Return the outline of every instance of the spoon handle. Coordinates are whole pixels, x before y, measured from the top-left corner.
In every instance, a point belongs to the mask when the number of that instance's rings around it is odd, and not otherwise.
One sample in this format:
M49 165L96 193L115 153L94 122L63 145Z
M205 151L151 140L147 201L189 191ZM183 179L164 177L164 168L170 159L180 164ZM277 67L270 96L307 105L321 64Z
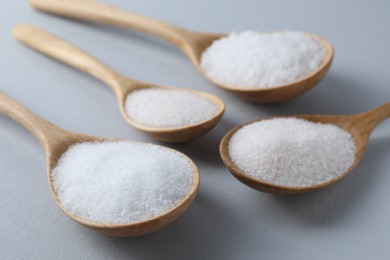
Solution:
M54 145L56 141L60 139L59 137L65 135L66 131L58 127L39 117L0 91L0 114L3 114L17 122L33 133L47 151Z
M30 4L36 8L43 11L77 19L98 22L98 23L132 29L153 35L163 39L177 46L182 49L185 49L187 44L185 36L192 33L181 28L150 18L128 11L117 8L93 1L87 0L29 0Z
M387 103L370 111L356 115L357 119L357 125L360 129L360 131L362 131L368 134L370 134L379 124L385 120L385 119L390 118L390 102Z
M121 93L122 83L125 79L105 65L88 54L65 41L60 39L55 36L35 27L28 25L18 25L13 30L13 35L19 40L28 46L46 55L78 69L99 79L108 85L117 93ZM137 84L135 80L126 79L126 82Z

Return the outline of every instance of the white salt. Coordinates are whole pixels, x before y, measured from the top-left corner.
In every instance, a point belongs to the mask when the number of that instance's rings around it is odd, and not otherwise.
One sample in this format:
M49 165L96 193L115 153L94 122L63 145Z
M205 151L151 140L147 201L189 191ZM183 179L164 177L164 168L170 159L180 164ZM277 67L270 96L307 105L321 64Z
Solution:
M201 66L208 77L219 83L238 88L246 89L251 88L270 88L294 82L307 76L318 68L322 63L326 55L326 49L322 43L304 33L294 31L278 32L266 34L253 31L242 31L244 32L232 33L227 36L213 42L211 46L202 54L201 62Z
M323 124L311 122L302 119L292 118L277 118L253 123L243 127L236 132L232 137L229 143L228 148L229 155L234 164L244 172L253 177L262 181L280 186L299 187L315 185L326 182L342 174L353 164L355 157L355 144L351 136L348 132L333 124Z
M114 224L138 222L160 215L177 205L188 193L192 184L193 171L191 162L181 154L172 150L160 146L131 142L120 141L118 142L86 142L73 145L62 155L57 165L53 170L51 174L55 191L63 207L67 212L96 223Z
M127 96L126 103L126 110L129 117L137 123L144 126L160 128L179 128L200 123L209 119L215 115L218 111L218 107L207 98L202 96L186 92L167 89L155 88L148 88L133 91Z

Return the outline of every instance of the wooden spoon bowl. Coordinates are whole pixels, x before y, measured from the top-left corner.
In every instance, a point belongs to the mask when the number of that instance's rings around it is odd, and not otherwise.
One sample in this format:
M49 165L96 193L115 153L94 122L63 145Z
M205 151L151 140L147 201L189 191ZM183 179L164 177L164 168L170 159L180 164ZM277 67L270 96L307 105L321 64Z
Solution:
M286 101L298 96L306 92L318 84L326 74L332 63L334 55L334 50L331 44L326 40L320 36L312 33L306 33L311 37L321 43L326 50L326 56L318 68L308 75L298 80L288 84L267 88L241 88L221 83L208 76L201 65L202 53L210 46L212 42L226 36L226 34L207 34L191 33L186 37L188 44L192 48L186 48L184 51L197 68L209 81L225 90L226 90L241 98L251 101L263 103L274 103Z
M136 88L131 87L126 90L125 88L121 87L121 91L117 93L117 97L119 104L121 114L130 125L139 130L149 135L158 140L173 143L180 143L189 141L197 138L207 133L221 120L225 110L225 106L222 100L215 96L204 92L192 90L184 90L180 88L157 86L139 82ZM133 91L139 89L145 89L147 88L155 88L168 89L174 91L178 91L185 92L204 97L213 103L217 107L217 111L213 117L193 125L171 128L163 128L149 127L138 123L129 116L126 111L126 97Z
M200 179L199 172L195 164L185 155L175 150L168 148L164 148L175 152L190 162L192 169L192 184L188 193L177 205L162 214L146 220L138 222L121 224L108 224L91 222L65 210L62 205L54 188L51 173L56 166L63 153L67 151L69 147L77 143L88 142L105 142L122 141L124 140L97 137L84 135L70 132L60 128L40 118L4 94L0 92L0 113L4 114L22 125L32 132L42 144L46 154L47 174L51 192L57 204L66 215L86 227L107 235L124 237L133 236L141 236L158 230L172 223L181 215L182 215L192 202L198 192Z
M355 159L353 163L346 172L335 178L326 182L316 185L300 187L292 187L277 185L254 178L243 171L236 166L230 157L228 148L230 140L237 131L243 127L262 120L251 121L251 122L239 126L233 129L225 135L220 144L220 155L225 165L232 174L233 176L246 185L256 190L273 194L286 195L308 192L324 188L338 181L350 173L358 164L362 157L370 135L378 124L390 116L390 102L384 105L368 112L354 115L343 115L339 116L329 115L302 115L290 116L295 118L299 118L318 123L326 123L336 125L350 133L355 143L356 147ZM275 116L267 119L277 118Z
M160 86L153 84L141 82L133 79L127 78L117 73L88 54L67 42L56 37L38 28L28 25L19 25L14 28L13 35L19 40L30 47L48 56L70 65L106 83L115 93L118 101L121 114L130 125L139 130L161 141L177 143L189 141L201 136L211 130L220 120L224 113L225 107L223 102L218 97L203 92L178 88ZM159 88L184 92L203 97L207 99L218 108L216 113L209 118L201 122L181 127L166 128L152 127L146 126L138 123L128 116L126 109L126 99L129 93L133 91L147 88Z
M306 92L320 82L330 67L334 56L334 50L330 43L321 37L317 35L310 33L308 35L319 41L327 51L326 57L318 69L305 77L289 84L268 88L259 88L243 89L219 83L207 76L200 64L201 58L204 51L215 41L227 35L228 34L214 34L194 32L165 23L131 12L89 0L29 0L32 6L43 11L72 18L100 23L143 32L156 36L171 43L181 49L204 76L210 81L221 88L230 92L242 98L253 101L265 103L272 103L284 101L291 99Z

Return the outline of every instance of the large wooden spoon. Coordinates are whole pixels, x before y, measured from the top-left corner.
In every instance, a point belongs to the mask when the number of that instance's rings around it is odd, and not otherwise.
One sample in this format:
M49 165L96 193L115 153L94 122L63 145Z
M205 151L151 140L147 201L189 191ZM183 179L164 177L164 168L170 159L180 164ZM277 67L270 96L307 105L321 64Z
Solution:
M276 194L292 194L308 192L324 188L338 181L350 173L357 165L361 159L365 149L369 137L371 133L379 123L390 117L390 103L386 103L386 104L368 112L354 115L343 115L339 116L323 115L302 115L290 116L292 117L305 119L313 122L334 124L349 132L352 136L356 146L356 150L355 159L353 163L347 171L339 176L326 182L317 185L301 187L296 187L280 186L257 179L245 173L234 164L230 157L228 147L231 137L240 129L245 126L262 120L250 122L235 128L225 135L220 144L220 154L225 165L232 174L240 181L248 186L260 191Z
M133 79L127 78L117 73L88 54L74 46L38 28L28 25L22 25L14 27L13 35L22 42L32 48L53 58L70 65L106 83L116 94L120 110L122 115L128 123L137 129L159 140L169 142L183 142L191 140L200 136L211 130L219 121L223 115L225 107L223 102L215 96L203 92L178 88L166 87L148 83L141 82ZM133 91L147 88L157 88L168 89L172 91L179 91L200 96L209 100L217 108L215 113L210 118L198 123L176 127L164 128L142 125L131 118L126 111L126 97Z
M207 76L200 64L202 53L216 40L228 34L215 34L194 32L165 23L131 12L89 0L28 0L36 8L43 11L63 16L105 24L139 31L154 35L171 43L181 49L193 63L203 75L216 85L231 92L236 95L249 100L267 103L271 103L285 101L297 96L307 91L316 85L324 76L330 67L334 54L331 44L320 36L310 33L309 36L318 40L326 48L327 53L321 65L309 75L294 82L285 85L269 88L256 88L244 89L219 83Z
M67 151L70 146L77 143L90 142L121 141L119 140L84 135L70 132L60 128L40 118L4 94L0 92L0 114L4 114L22 125L34 134L43 146L46 154L47 174L51 191L58 206L71 218L77 222L87 227L98 231L104 234L114 236L138 236L153 232L162 228L168 225L178 218L188 207L192 202L196 195L199 187L199 173L197 168L193 162L186 156L177 151L173 150L178 153L183 157L189 160L192 166L192 185L187 195L174 207L161 215L140 222L124 224L115 224L95 223L77 216L69 212L64 209L53 186L53 181L51 177L51 173L63 153Z

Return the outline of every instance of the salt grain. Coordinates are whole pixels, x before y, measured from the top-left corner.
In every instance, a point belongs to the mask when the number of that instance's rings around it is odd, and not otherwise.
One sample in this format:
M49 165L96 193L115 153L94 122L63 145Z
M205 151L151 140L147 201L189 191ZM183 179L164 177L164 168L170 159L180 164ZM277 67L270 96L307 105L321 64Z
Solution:
M192 163L182 155L169 149L160 146L121 141L119 142L85 142L71 146L61 157L57 165L53 170L51 174L55 191L64 209L68 212L96 223L116 224L142 221L162 214L181 202L188 193L192 184Z
M129 117L137 123L144 126L160 128L179 128L200 123L214 116L218 112L218 107L208 99L205 97L193 94L187 92L156 88L150 88L146 89L142 89L131 92L127 97L126 102L126 110Z
M216 41L202 54L201 65L207 76L217 82L230 86L238 88L269 88L287 84L298 80L307 76L321 65L326 55L326 49L318 40L313 38L302 32L289 31L266 34L253 31L242 31L244 32L233 33Z
M302 187L320 184L328 181L342 174L353 164L355 157L355 144L350 134L344 130L332 124L323 124L311 122L302 119L292 118L275 118L277 119L264 120L247 125L237 131L232 137L228 145L229 156L235 165L244 172L251 176L262 181L276 185L292 187Z

